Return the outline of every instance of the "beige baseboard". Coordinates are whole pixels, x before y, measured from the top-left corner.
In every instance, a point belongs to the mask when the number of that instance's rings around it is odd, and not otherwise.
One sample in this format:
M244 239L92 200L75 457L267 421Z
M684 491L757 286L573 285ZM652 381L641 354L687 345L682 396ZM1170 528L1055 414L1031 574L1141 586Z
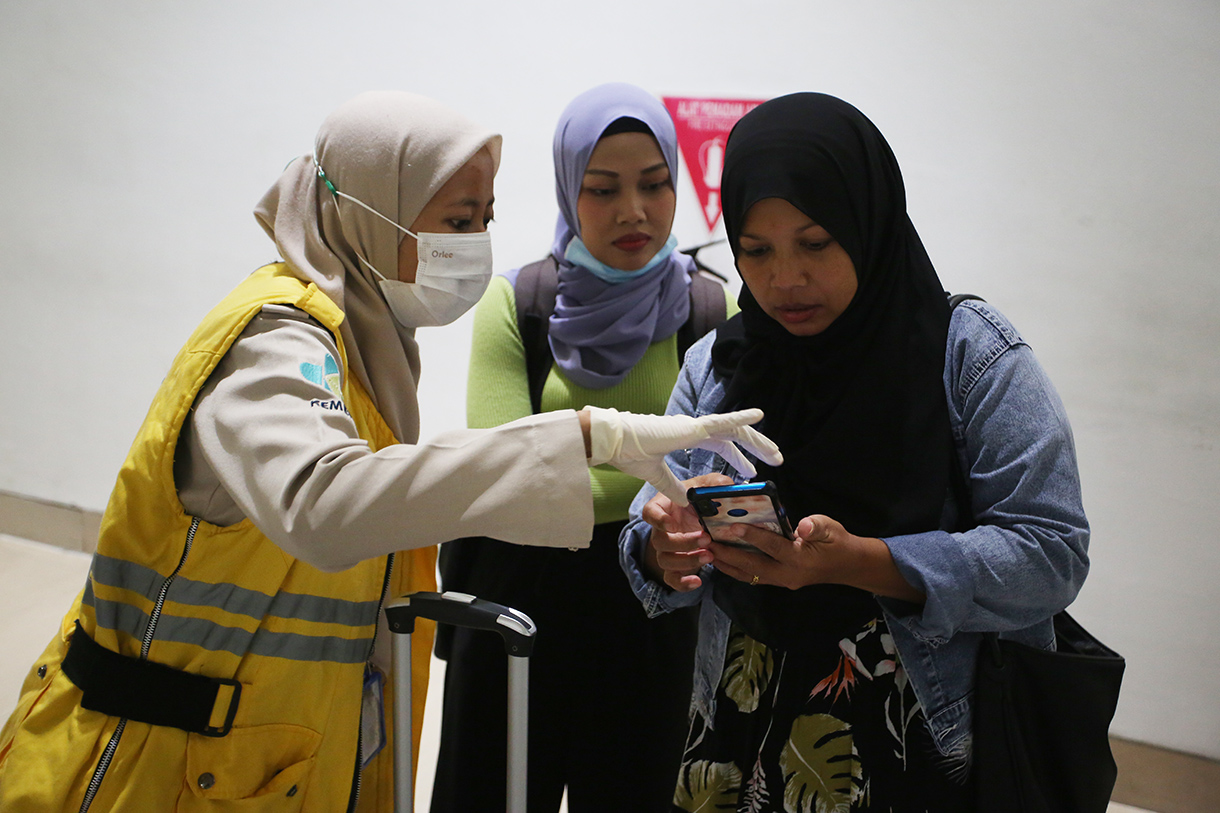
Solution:
M1111 745L1118 767L1118 777L1112 800L1119 803L1162 813L1213 813L1220 810L1220 761L1111 736Z
M101 521L101 513L67 505L0 491L0 533L76 551L94 553Z

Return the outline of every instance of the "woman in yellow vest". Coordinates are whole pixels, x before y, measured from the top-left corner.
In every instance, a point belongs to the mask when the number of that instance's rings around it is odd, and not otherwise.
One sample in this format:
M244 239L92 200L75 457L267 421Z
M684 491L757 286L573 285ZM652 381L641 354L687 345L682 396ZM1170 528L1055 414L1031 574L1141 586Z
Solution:
M0 811L285 811L389 810L393 796L387 681L386 636L376 634L384 598L434 586L434 544L459 536L486 535L524 544L585 545L594 522L587 466L608 462L681 498L680 486L661 459L670 450L702 444L749 470L732 441L777 461L775 446L749 428L761 412L705 418L642 416L593 408L541 414L491 430L463 430L418 443L416 327L450 323L480 298L492 271L488 234L501 138L431 100L404 93L365 93L336 110L321 126L313 153L293 161L255 210L283 260L256 270L204 319L174 361L119 474L105 514L89 578L51 643L27 676L17 708L0 734ZM413 636L415 675L427 675L431 631ZM426 680L414 685L415 720L421 720ZM538 518L546 520L549 534L539 540Z

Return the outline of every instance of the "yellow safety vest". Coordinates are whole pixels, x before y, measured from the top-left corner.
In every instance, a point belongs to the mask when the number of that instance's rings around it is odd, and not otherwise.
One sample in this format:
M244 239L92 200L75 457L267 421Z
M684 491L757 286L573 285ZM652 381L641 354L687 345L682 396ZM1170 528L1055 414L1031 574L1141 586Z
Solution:
M339 329L344 314L314 285L300 281L282 264L271 264L250 275L204 319L175 360L122 467L103 518L97 549L86 585L52 641L26 678L18 707L0 734L0 811L78 811L89 793L91 811L346 811L357 757L364 673L382 600L416 590L434 590L435 547L397 554L391 575L385 556L328 574L292 557L268 540L248 519L227 528L199 522L184 513L173 479L173 459L181 428L200 388L249 321L268 303L286 304L302 309L328 329L338 343L345 404L363 438L376 450L397 442L359 383L350 375ZM159 663L190 673L239 681L242 693L230 731L221 738L112 717L80 707L81 690L59 670L77 621L105 649ZM359 811L392 810L392 741L362 773ZM418 753L433 626L422 621L412 639L414 752ZM233 695L230 689L219 692L210 724L221 727ZM385 695L387 725L392 718L392 691L388 680Z

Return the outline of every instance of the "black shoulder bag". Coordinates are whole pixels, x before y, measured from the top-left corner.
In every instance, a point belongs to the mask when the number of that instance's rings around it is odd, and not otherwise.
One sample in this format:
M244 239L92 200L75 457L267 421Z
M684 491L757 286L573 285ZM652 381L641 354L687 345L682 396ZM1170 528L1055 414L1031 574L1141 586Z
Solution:
M1064 610L1053 616L1056 650L1048 651L1000 638L995 632L986 634L978 655L974 704L972 768L977 810L981 813L1105 813L1117 778L1117 769L1109 743L1109 727L1117 706L1125 660L1083 628ZM964 474L954 465L953 484L962 516L969 516L969 487ZM958 295L950 298L951 307L976 296Z
M1064 610L1054 616L1056 651L1047 651L988 635L980 650L977 669L974 712L973 771L979 811L989 813L1105 813L1118 775L1108 738L1109 726L1116 709L1125 660L1090 634Z

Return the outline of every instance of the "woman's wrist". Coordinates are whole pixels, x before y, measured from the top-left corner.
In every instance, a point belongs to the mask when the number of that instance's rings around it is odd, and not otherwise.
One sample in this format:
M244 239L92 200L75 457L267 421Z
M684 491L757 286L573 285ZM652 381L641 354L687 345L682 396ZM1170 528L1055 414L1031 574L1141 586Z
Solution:
M888 545L881 538L853 537L850 544L849 569L845 583L881 596L899 599L922 605L926 600L926 595L908 582L898 569Z
M591 415L587 409L582 409L577 412L577 416L580 424L586 457L588 459L592 457Z
M664 572L659 563L656 549L652 542L652 533L650 532L643 543L640 560L642 570L648 578L659 583L664 583Z

